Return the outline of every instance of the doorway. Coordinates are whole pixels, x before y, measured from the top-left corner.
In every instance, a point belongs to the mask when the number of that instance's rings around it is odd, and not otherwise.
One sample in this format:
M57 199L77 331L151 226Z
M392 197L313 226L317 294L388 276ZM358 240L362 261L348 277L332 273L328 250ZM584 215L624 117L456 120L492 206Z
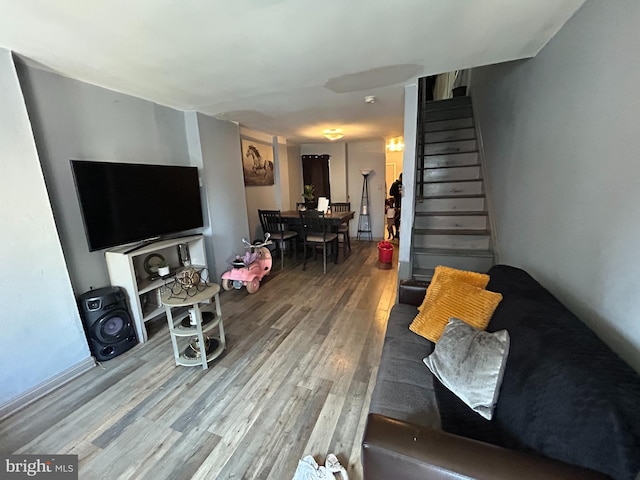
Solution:
M391 184L397 179L396 163L389 163L387 162L385 166L385 199L388 195Z

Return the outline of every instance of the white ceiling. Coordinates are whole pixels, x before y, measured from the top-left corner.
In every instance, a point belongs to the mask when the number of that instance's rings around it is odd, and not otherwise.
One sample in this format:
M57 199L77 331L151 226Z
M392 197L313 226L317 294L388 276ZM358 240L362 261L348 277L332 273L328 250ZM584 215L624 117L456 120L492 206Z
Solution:
M404 85L415 77L534 56L585 1L579 0L257 0L0 0L0 45L28 60L63 75L184 110L194 110L237 122L249 128L284 136L294 142L322 142L321 131L327 128L343 128L347 140L381 137L387 138L402 134ZM375 104L364 104L364 95L376 95Z

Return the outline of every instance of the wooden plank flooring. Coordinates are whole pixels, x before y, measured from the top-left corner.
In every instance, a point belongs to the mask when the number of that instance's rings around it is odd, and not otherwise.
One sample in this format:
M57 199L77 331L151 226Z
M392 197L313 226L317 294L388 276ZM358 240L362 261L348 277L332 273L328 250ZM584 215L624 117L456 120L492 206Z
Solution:
M376 374L389 310L395 301L397 267L378 263L376 243L352 241L352 253L338 265L329 264L327 275L322 274L322 260L309 261L305 272L299 262L286 258L284 271L277 262L257 293L249 296L245 289L221 293L221 303L227 339L227 351L205 371L196 367L175 367L165 318L148 324L151 341L97 367L0 423L0 453L78 454L80 479L291 479L299 459L309 453L322 463L329 452L335 452L353 480L361 479L360 443Z

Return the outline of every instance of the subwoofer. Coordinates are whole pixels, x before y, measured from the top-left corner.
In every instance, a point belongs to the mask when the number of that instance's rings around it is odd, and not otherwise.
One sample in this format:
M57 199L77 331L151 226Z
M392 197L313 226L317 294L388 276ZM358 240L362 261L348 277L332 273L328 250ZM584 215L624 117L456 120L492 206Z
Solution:
M79 307L91 351L95 358L99 361L109 360L129 350L138 343L134 327L128 307L125 291L119 287L106 287L82 293L78 298Z

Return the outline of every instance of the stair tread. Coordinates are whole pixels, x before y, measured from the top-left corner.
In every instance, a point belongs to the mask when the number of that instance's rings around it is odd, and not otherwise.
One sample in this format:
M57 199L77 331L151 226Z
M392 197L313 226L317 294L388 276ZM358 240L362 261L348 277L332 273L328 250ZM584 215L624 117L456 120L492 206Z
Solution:
M435 273L435 269L413 267L412 279L417 280L425 280L430 281ZM484 271L479 273L485 273Z
M427 153L423 154L423 158L424 157L445 156L450 155L464 154L473 153L479 153L479 151L476 147L476 149L466 151L446 152L435 153L429 154Z
M454 143L459 142L468 142L470 141L477 142L477 138L473 137L474 138L467 138L451 140L441 141L433 141L429 140L425 141L418 140L416 143L418 147L423 147L440 144L441 145Z
M456 152L443 150L436 153L426 153L426 148L425 150L422 154L426 161L429 157L441 157L445 155L457 155L461 153L478 153L478 149L477 148L474 150L458 150L454 151ZM420 156L418 153L418 157Z
M420 212L415 212L415 216L486 216L488 212L484 211L473 210L471 211L452 210L448 211L442 211Z
M460 130L464 130L475 129L475 126L467 126L463 127L459 127L447 128L433 132L432 131L426 132L424 133L427 135L437 132L440 133L447 131L455 132Z
M449 102L452 99L447 100L431 101L424 103L418 105L422 112L431 112L447 110L458 108L471 108L472 106L471 102Z
M425 112L432 112L445 110L472 109L472 105L469 103L456 104L452 103L449 107L441 109L427 108L423 110L423 114ZM441 101L437 101L430 104L428 103L425 105L429 105L434 106L434 103L441 102L442 100Z
M440 199L450 199L454 200L464 198L485 198L485 194L466 194L462 195L441 195L427 196L417 197L416 200L417 203L421 203L425 200Z
M473 119L473 114L469 115L467 115L459 117L449 118L423 119L422 121L427 124L429 123L433 123L438 122L450 120L456 120L469 119L469 118Z
M430 156L444 156L448 157L450 156L454 157L458 155L462 155L460 156L467 155L467 157L469 153L477 153L480 151L476 150L475 151L469 152L463 152L447 153L437 154L427 155Z
M414 273L417 272L422 272L426 273L428 272L435 273L436 269L434 268L426 268L414 267L413 269Z
M469 179L453 179L443 180L421 181L423 182L418 181L417 184L428 184L449 183L475 182L481 181L484 180L480 177L481 178Z
M471 257L494 257L494 252L489 249L448 249L417 247L413 249L413 254L430 255L444 255L448 256Z
M419 128L421 134L439 133L439 132L451 130L451 128L447 127L439 129L431 130L426 130L426 124L429 123L436 123L439 121L434 120L430 122L422 122ZM460 119L451 119L454 120L463 120L469 118L473 119L473 117L464 117ZM462 128L475 128L473 127L459 127ZM439 120L442 121L447 121L445 120Z
M419 272L420 273L424 274L429 273L433 274L435 273L435 269L425 268L414 267L413 271L414 273L414 274Z
M414 267L413 270L414 274L417 273L426 274L430 273L432 276L435 272L435 269L424 268Z
M414 266L412 277L414 280L418 280L423 279L430 280L432 279L434 274L435 274L435 269L429 269L415 268Z
M471 106L471 101L469 96L462 96L460 97L451 98L449 99L435 100L424 102L420 105L429 110L436 110L442 107L446 109L454 107L467 106Z
M414 235L471 235L488 236L490 235L490 231L486 229L414 229L413 232Z
M471 138L455 138L451 140L439 140L435 142L432 141L428 141L424 142L422 140L418 140L418 145L443 145L451 143L470 142L476 142L479 140L475 137Z
M433 147L434 145L440 147L444 146L448 146L457 142L475 142L476 146L476 152L477 150L477 138L469 138L467 139L456 140L446 141L436 141L438 142L431 141L427 141L423 142L418 140L416 143L417 147L426 150ZM441 155L454 155L458 152L451 154L445 153ZM462 153L473 153L473 151L467 152L459 152Z
M477 138L474 136L473 138L455 139L450 140L430 141L424 141L418 140L418 145L428 145L447 144L459 142L466 142L477 141Z
M438 157L450 155L463 154L471 154L478 153L477 149L473 150L468 150L454 151L456 152L450 151L441 151L437 153L425 153L427 152L422 153L422 157L426 160L428 160L430 156L431 157ZM420 154L418 154L419 158Z
M473 164L469 164L453 165L449 165L434 167L426 167L421 170L427 170L448 169L454 168L475 167L479 167L481 163L477 163Z

